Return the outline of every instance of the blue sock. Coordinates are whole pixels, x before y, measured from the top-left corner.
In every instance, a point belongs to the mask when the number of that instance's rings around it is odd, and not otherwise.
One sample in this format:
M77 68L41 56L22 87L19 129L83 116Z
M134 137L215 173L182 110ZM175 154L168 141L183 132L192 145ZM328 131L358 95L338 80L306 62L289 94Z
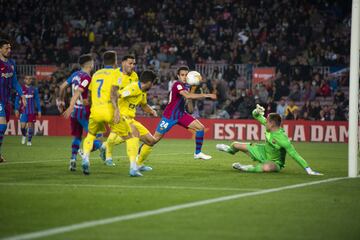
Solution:
M7 124L0 124L0 156L1 154L1 149L2 145L5 132L7 128Z
M33 135L33 128L28 128L28 142L31 142Z
M26 128L21 128L21 130L22 136L26 137Z
M100 140L96 139L95 141L94 139L93 147L92 151L96 151L98 149L102 146L102 142Z
M81 141L81 138L74 137L72 143L72 152L71 159L76 159L76 155L77 156Z
M196 131L196 148L195 153L197 154L201 152L204 136L204 130L200 130L202 131Z

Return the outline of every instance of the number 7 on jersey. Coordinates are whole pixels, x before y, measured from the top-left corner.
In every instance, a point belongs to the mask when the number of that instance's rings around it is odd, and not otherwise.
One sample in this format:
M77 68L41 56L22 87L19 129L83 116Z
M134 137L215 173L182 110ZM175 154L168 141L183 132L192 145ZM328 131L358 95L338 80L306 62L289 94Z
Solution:
M98 89L97 92L97 97L100 98L101 96L101 89L103 85L104 81L103 79L99 79L95 81L98 83L99 83Z

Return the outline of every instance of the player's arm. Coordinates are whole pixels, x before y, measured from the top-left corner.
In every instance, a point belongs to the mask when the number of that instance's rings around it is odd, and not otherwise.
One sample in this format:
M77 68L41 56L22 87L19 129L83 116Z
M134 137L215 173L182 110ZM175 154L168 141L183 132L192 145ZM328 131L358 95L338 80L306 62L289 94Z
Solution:
M19 117L20 101L20 96L17 94L16 93L14 108L16 118L17 117Z
M323 175L323 174L313 171L309 166L305 159L300 156L300 155L296 150L287 137L282 137L276 139L279 145L284 148L289 155L310 175Z
M213 100L216 100L217 98L216 94L199 94L188 92L188 91L184 89L185 90L182 90L178 93L181 95L186 99L189 100L202 99L209 98Z
M119 93L118 94L119 89L119 85L113 85L111 89L111 102L114 108L114 113L113 122L116 124L120 122L120 118L121 118L119 109L118 105Z
M68 108L64 111L63 115L65 118L69 118L74 109L76 101L78 100L84 90L82 88L78 87L75 91L70 101L70 104Z
M18 81L17 78L16 71L14 70L13 76L12 79L12 84L13 90L14 88L19 96L20 96L24 107L26 107L27 102L25 96L24 97L23 92L21 86ZM14 69L17 69L16 68L15 63L14 65Z
M67 79L67 80L63 82L60 86L59 91L59 96L57 100L56 98L56 103L59 111L60 113L64 111L65 106L65 102L64 100L65 96L65 92L66 88L70 85L69 83L69 79Z
M263 125L266 125L267 120L266 119L264 116L265 109L258 104L257 103L256 107L257 108L252 111L252 116Z
M35 88L34 94L35 102L38 113L38 117L41 117L41 108L39 95L38 90L38 88Z
M155 117L156 117L158 116L156 111L147 104L142 104L141 106L143 111Z
M187 105L187 110L189 113L193 113L194 109L194 102L192 100L188 99L186 103ZM192 86L190 90L190 93L195 93L196 89L196 86Z

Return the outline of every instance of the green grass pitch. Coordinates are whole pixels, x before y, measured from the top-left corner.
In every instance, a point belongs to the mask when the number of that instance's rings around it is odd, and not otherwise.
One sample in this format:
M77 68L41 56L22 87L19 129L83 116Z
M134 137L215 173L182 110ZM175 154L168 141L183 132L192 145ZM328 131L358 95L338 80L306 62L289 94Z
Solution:
M20 144L20 137L6 137L2 152L8 162L0 165L0 239L13 236L94 220L98 220L225 196L262 190L338 177L347 176L347 144L295 143L295 147L308 162L312 168L325 174L324 176L309 176L289 157L286 166L281 173L265 174L245 174L231 169L231 164L237 161L251 163L247 156L240 153L234 156L215 151L215 145L219 141L205 141L203 151L213 156L213 160L207 161L194 160L192 156L194 148L194 140L163 140L154 149L148 163L155 170L145 173L143 178L132 178L128 176L128 163L124 146L115 147L116 167L107 167L103 165L96 152L92 154L91 176L84 176L79 167L77 172L67 171L71 139L66 137L34 137L32 148ZM44 237L40 239L144 239L148 240L171 239L296 239L360 239L360 178L348 179L242 198L164 213L125 221L91 227Z

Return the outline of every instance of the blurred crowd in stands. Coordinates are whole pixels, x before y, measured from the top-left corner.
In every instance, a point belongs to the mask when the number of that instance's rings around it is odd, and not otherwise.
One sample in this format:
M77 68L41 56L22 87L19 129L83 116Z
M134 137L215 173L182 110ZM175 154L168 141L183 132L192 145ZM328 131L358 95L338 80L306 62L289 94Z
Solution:
M136 55L138 72L149 67L161 73L159 82L152 91L157 93L155 97L150 97L149 102L160 111L165 105L166 92L176 77L173 70L175 66L186 64L192 69L198 64L220 63L229 65L223 73L216 69L204 77L204 83L194 91L199 92L217 92L218 102L196 101L194 114L203 117L242 118L250 118L250 110L258 103L265 105L268 111L276 111L288 119L342 120L347 118L347 92L348 76L334 77L326 76L313 70L312 66L336 66L345 67L349 65L351 1L301 0L220 0L198 1L187 0L133 1L64 1L26 0L9 1L1 0L0 9L5 20L0 22L0 34L14 41L14 57L18 64L56 64L60 69L54 73L51 80L38 82L42 105L46 114L56 114L56 96L58 92L58 85L65 80L72 70L68 65L76 61L79 54L91 52L100 64L102 53L106 50L115 49L119 55L130 53ZM248 66L276 66L276 79L270 83L249 86L232 64L244 64Z

